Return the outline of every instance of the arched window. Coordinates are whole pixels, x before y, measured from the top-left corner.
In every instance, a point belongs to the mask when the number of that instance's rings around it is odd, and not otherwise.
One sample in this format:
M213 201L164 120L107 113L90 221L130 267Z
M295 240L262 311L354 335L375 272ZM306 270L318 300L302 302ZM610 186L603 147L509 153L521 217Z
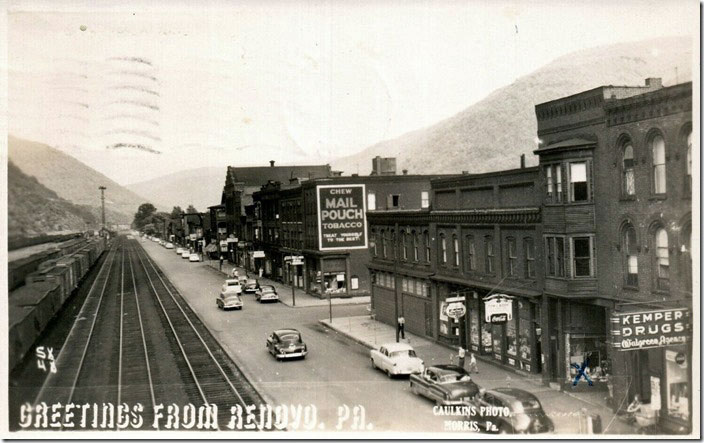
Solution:
M406 232L402 230L401 232L402 250L402 257L404 261L408 259L408 247L407 236Z
M447 244L446 240L445 235L446 234L442 233L440 235L440 240L441 252L440 250L441 261L442 265L447 263Z
M459 267L460 261L460 252L459 241L456 234L453 234L453 249L454 259L453 263L455 267Z
M627 286L638 287L638 263L637 250L636 231L633 225L629 224L624 227L623 231L622 246L624 255L625 273L625 283Z
M660 227L655 231L655 254L657 283L656 285L658 290L669 290L669 261L668 234L664 228Z
M490 236L485 236L485 269L486 273L490 274L494 274L494 257L493 238Z
M423 236L424 236L425 256L425 262L429 263L431 259L431 246L429 233L428 231L424 231Z
M414 231L412 231L413 251L414 262L418 262L419 260L419 243L418 234Z
M476 268L476 264L475 260L476 254L474 239L473 235L466 235L465 238L465 246L466 254L465 269L468 271L474 271Z
M398 248L396 235L395 230L390 230L390 240L392 251L393 257L392 255L393 260L397 260L398 258Z
M525 268L524 273L526 278L535 278L535 262L534 243L533 238L527 237L524 240L525 264Z
M665 145L663 137L659 135L657 135L652 138L651 142L653 173L653 192L656 194L666 194L666 176L665 153Z
M635 195L634 163L633 147L629 140L625 145L623 149L622 171L623 177L623 194L629 196Z
M382 254L383 258L387 258L388 257L387 252L387 243L386 232L383 230L381 230L381 236L382 250Z
M515 276L517 268L517 256L516 243L515 238L511 237L507 237L506 240L507 264L507 272L508 276Z

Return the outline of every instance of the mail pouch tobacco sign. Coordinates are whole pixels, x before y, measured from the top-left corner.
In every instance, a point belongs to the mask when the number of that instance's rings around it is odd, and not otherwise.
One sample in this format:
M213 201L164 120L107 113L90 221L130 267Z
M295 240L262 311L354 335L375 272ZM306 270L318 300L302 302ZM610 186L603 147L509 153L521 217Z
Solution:
M614 314L611 318L613 341L613 347L622 350L636 350L663 347L682 344L686 343L689 337L690 319L689 309L685 308L639 312Z
M362 183L353 185L317 185L319 238L320 250L329 250L367 248L365 193L365 187Z

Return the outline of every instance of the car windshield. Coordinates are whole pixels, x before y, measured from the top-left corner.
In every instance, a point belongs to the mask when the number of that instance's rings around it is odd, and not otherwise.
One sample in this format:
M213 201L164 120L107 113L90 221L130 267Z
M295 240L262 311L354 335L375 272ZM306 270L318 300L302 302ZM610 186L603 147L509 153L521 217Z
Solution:
M301 338L299 334L293 333L287 333L279 335L279 337L280 341L285 342L291 342L296 343L301 341Z
M541 406L538 400L536 399L530 399L526 400L521 400L520 403L521 404L523 409L527 411L533 410L537 410L541 408Z
M409 350L394 351L389 354L390 358L403 357L416 357L416 354L414 350L411 349Z
M227 282L227 286L238 286L239 284L239 282L235 281L231 282Z

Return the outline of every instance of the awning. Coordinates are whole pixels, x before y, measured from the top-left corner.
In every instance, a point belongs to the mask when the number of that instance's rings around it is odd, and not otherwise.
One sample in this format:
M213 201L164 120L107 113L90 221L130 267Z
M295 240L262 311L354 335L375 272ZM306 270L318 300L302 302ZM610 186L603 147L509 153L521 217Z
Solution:
M583 148L591 148L595 147L597 142L595 141L578 138L572 138L541 147L533 152L535 154L543 153L547 151L558 150L565 150Z
M511 288L510 286L496 285L491 283L479 282L468 280L461 278L436 274L430 277L433 280L465 286L471 288L479 288L495 292L499 292L514 296L533 298L542 296L542 292L526 288Z

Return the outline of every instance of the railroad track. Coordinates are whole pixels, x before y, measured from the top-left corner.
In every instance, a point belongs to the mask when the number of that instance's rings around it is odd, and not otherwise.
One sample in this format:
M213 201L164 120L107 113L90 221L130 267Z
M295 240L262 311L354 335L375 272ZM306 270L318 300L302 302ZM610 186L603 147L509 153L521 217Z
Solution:
M239 406L243 411L249 405L264 405L261 397L187 305L178 292L148 256L139 243L119 238L112 247L107 258L103 263L56 362L58 371L47 377L34 402L35 410L39 404L106 404L114 406L127 405L129 411L138 411L141 418L139 425L131 424L130 429L164 429L168 406L217 407L217 422L208 428L225 429L232 416L230 408ZM107 429L118 429L116 420L107 422ZM163 404L160 420L155 420L155 410Z

